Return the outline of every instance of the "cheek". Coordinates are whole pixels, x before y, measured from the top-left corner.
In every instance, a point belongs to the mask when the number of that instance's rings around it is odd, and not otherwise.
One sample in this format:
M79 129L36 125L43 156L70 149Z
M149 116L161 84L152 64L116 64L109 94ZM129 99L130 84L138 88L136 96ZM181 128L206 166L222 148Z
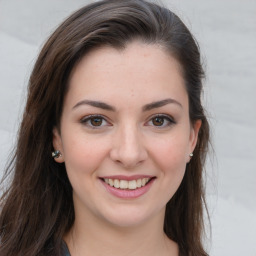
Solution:
M162 181L162 185L158 193L162 193L164 196L164 202L167 203L173 196L179 187L181 183L185 173L186 165L186 145L188 144L183 141L166 141L163 143L158 145L154 152L156 152L155 157L155 162L161 171L160 172L160 178Z
M106 154L107 150L107 143L102 140L98 140L94 138L90 138L90 136L79 136L79 132L75 135L64 137L63 150L64 148L65 162L66 168L68 173L72 172L84 174L89 174L94 172L103 160Z
M88 195L92 193L90 192L95 190L95 182L92 181L97 180L97 170L104 160L106 153L106 145L103 141L95 140L92 141L88 135L86 139L78 135L71 138L66 138L64 146L65 160L65 164L68 177L74 192L74 196L83 202L86 199L82 195L86 194ZM93 202L89 195L86 200L88 204Z
M162 186L159 192L165 195L165 200L169 201L177 190L181 183L184 176L185 171L187 162L187 152L189 143L188 136L186 136L186 133L176 133L170 136L169 136L162 140L158 140L158 143L154 143L155 146L151 148L152 152L151 154L153 159L154 163L160 171L159 174L160 179L162 182Z
M171 136L166 138L162 140L158 140L158 142L153 143L154 147L151 148L152 154L153 155L155 160L161 167L161 169L166 171L171 170L175 171L176 170L178 171L180 168L184 169L186 165L188 148L189 143L187 138L186 140L186 136L176 134L176 136Z

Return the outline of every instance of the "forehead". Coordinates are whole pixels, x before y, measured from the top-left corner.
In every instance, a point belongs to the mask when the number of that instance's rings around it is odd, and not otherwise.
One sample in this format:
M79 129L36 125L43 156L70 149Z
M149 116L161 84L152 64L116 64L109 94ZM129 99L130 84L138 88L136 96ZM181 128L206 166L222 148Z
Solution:
M118 97L135 95L139 95L146 99L148 95L151 98L155 96L157 101L159 97L165 97L165 94L172 94L177 97L179 97L186 92L181 69L179 62L160 46L153 44L147 44L139 42L132 42L123 49L118 49L111 47L103 47L90 51L76 66L71 74L69 86L70 86L67 98L96 97L101 100L114 95Z

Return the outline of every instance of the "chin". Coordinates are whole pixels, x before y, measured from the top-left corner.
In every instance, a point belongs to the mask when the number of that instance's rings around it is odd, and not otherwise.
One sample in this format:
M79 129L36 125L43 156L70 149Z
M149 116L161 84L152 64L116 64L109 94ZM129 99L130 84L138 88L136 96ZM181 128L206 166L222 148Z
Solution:
M142 225L147 222L149 222L151 218L153 219L157 214L154 212L151 213L151 215L149 210L143 210L138 207L134 208L130 206L126 207L122 205L122 210L113 212L105 212L104 216L103 217L106 221L114 226L118 227L125 228L133 227Z

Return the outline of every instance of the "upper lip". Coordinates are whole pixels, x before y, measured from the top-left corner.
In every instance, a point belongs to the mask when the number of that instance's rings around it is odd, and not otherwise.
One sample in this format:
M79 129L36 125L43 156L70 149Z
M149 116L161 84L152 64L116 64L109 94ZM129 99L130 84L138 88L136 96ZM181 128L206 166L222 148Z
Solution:
M112 179L125 180L129 181L132 180L136 180L146 178L152 178L156 176L148 175L134 175L130 176L120 175L113 175L111 176L103 176L99 178L104 179Z

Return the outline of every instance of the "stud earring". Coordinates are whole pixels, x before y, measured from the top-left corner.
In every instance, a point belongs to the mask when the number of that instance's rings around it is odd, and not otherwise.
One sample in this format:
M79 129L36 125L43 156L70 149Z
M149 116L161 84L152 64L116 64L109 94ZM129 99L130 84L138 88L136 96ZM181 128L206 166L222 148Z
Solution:
M191 159L193 157L193 153L191 153L189 155Z
M60 151L58 150L56 150L52 152L52 157L54 158L58 158L62 156Z

